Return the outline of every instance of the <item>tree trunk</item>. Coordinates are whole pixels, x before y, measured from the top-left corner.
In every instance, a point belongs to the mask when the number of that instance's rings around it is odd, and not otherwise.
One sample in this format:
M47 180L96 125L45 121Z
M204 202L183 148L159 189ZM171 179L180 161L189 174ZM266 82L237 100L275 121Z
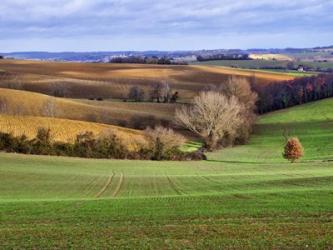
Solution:
M213 151L217 148L217 144L218 140L216 137L217 136L211 135L209 135L205 140L205 147L206 147L208 151Z

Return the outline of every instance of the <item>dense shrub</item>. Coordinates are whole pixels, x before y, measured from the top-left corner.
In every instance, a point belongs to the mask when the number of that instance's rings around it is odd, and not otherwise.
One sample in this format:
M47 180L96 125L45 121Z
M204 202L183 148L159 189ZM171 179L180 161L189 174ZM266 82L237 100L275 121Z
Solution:
M92 132L87 132L77 135L74 145L74 149L75 155L80 157L89 158L93 157L93 152L95 147L96 141Z
M58 142L54 142L53 145L53 151L54 155L59 156L75 156L74 149L74 145L69 143Z
M15 152L19 153L30 154L32 151L32 144L25 135L19 136L20 137L15 137L11 134L7 133L0 133L0 150L4 150L8 152Z
M297 137L289 138L284 148L284 150L283 157L293 163L304 155L304 151L302 145Z
M95 151L95 158L109 158L122 159L126 159L129 153L128 149L127 148L121 140L114 134L110 134L109 136L100 138L101 139L96 140Z
M75 142L73 143L54 142L51 137L51 133L50 129L39 128L35 138L30 140L24 135L16 137L8 133L0 133L0 151L13 152L27 154L66 156L89 158L120 159L163 160L200 160L205 159L203 152L187 153L181 152L177 147L183 139L171 130L163 128L151 129L146 133L150 135L150 144L145 141L132 141L135 146L130 151L127 143L122 140L114 133L110 131L106 134L97 137L91 132L87 132L77 135Z
M159 126L154 129L148 128L145 130L145 134L148 142L148 147L152 153L152 159L154 160L158 160L169 159L178 151L180 151L178 149L185 141L184 137L176 133L172 130L172 129Z

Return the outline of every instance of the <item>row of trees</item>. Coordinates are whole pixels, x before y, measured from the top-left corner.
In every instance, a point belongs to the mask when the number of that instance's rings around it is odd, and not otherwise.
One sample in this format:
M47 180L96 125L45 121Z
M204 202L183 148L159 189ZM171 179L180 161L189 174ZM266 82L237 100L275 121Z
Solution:
M154 129L146 129L143 141L137 141L135 146L129 147L127 143L123 139L119 138L115 132L108 131L96 137L92 132L87 132L77 135L74 143L55 142L52 138L51 129L39 128L36 137L31 139L24 135L16 137L9 133L0 133L0 151L13 152L26 154L49 155L68 156L88 158L123 159L161 160L200 160L206 158L201 150L192 153L182 152L179 147L186 141L183 137L172 130L162 127L158 127Z
M253 85L253 86L259 97L257 104L259 113L264 113L289 107L313 101L319 100L324 98L333 97L333 74L323 74L317 76L298 78L288 81L276 82L266 85Z
M145 57L132 56L128 57L115 57L110 60L110 63L127 63L146 64L152 64L171 65L184 65L187 63L183 62L175 62L172 58L164 57L158 57L154 56L150 57Z
M149 95L148 99L152 102L163 103L176 103L179 97L179 93L177 91L173 91L169 84L167 82L163 82L161 83L157 83L151 86L149 91ZM129 91L127 96L127 100L138 102L144 101L146 98L146 94L144 89L138 86L134 86L129 89Z

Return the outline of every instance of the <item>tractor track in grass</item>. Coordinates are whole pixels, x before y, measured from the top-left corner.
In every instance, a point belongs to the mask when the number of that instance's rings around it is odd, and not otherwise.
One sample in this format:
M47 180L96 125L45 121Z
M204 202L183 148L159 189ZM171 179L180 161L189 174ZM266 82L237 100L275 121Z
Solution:
M172 190L173 190L179 195L183 195L184 193L180 190L178 188L174 182L173 182L169 176L167 176L167 180L168 180L170 187L171 185Z
M97 193L95 197L98 198L100 198L111 184L114 176L115 176L115 173L114 173L110 176L109 177L107 181L101 190Z
M112 195L112 197L116 197L118 194L123 184L124 180L124 175L125 174L121 173L119 181L117 186L115 190Z

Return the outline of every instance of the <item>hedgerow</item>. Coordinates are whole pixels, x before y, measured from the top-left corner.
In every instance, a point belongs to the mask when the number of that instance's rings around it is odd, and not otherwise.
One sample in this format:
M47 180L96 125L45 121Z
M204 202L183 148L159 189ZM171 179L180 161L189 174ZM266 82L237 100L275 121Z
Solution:
M148 160L173 160L177 161L188 160L201 160L206 158L202 150L190 153L179 150L178 145L171 147L163 142L163 138L153 138L159 142L154 144L154 147L142 145L138 146L135 150L129 150L123 141L114 134L109 134L106 136L100 137L96 136L91 132L87 132L77 135L74 143L54 142L51 137L51 129L39 128L36 137L30 140L26 135L18 136L14 136L13 134L0 132L0 151L39 155L62 156L104 159L125 159Z

